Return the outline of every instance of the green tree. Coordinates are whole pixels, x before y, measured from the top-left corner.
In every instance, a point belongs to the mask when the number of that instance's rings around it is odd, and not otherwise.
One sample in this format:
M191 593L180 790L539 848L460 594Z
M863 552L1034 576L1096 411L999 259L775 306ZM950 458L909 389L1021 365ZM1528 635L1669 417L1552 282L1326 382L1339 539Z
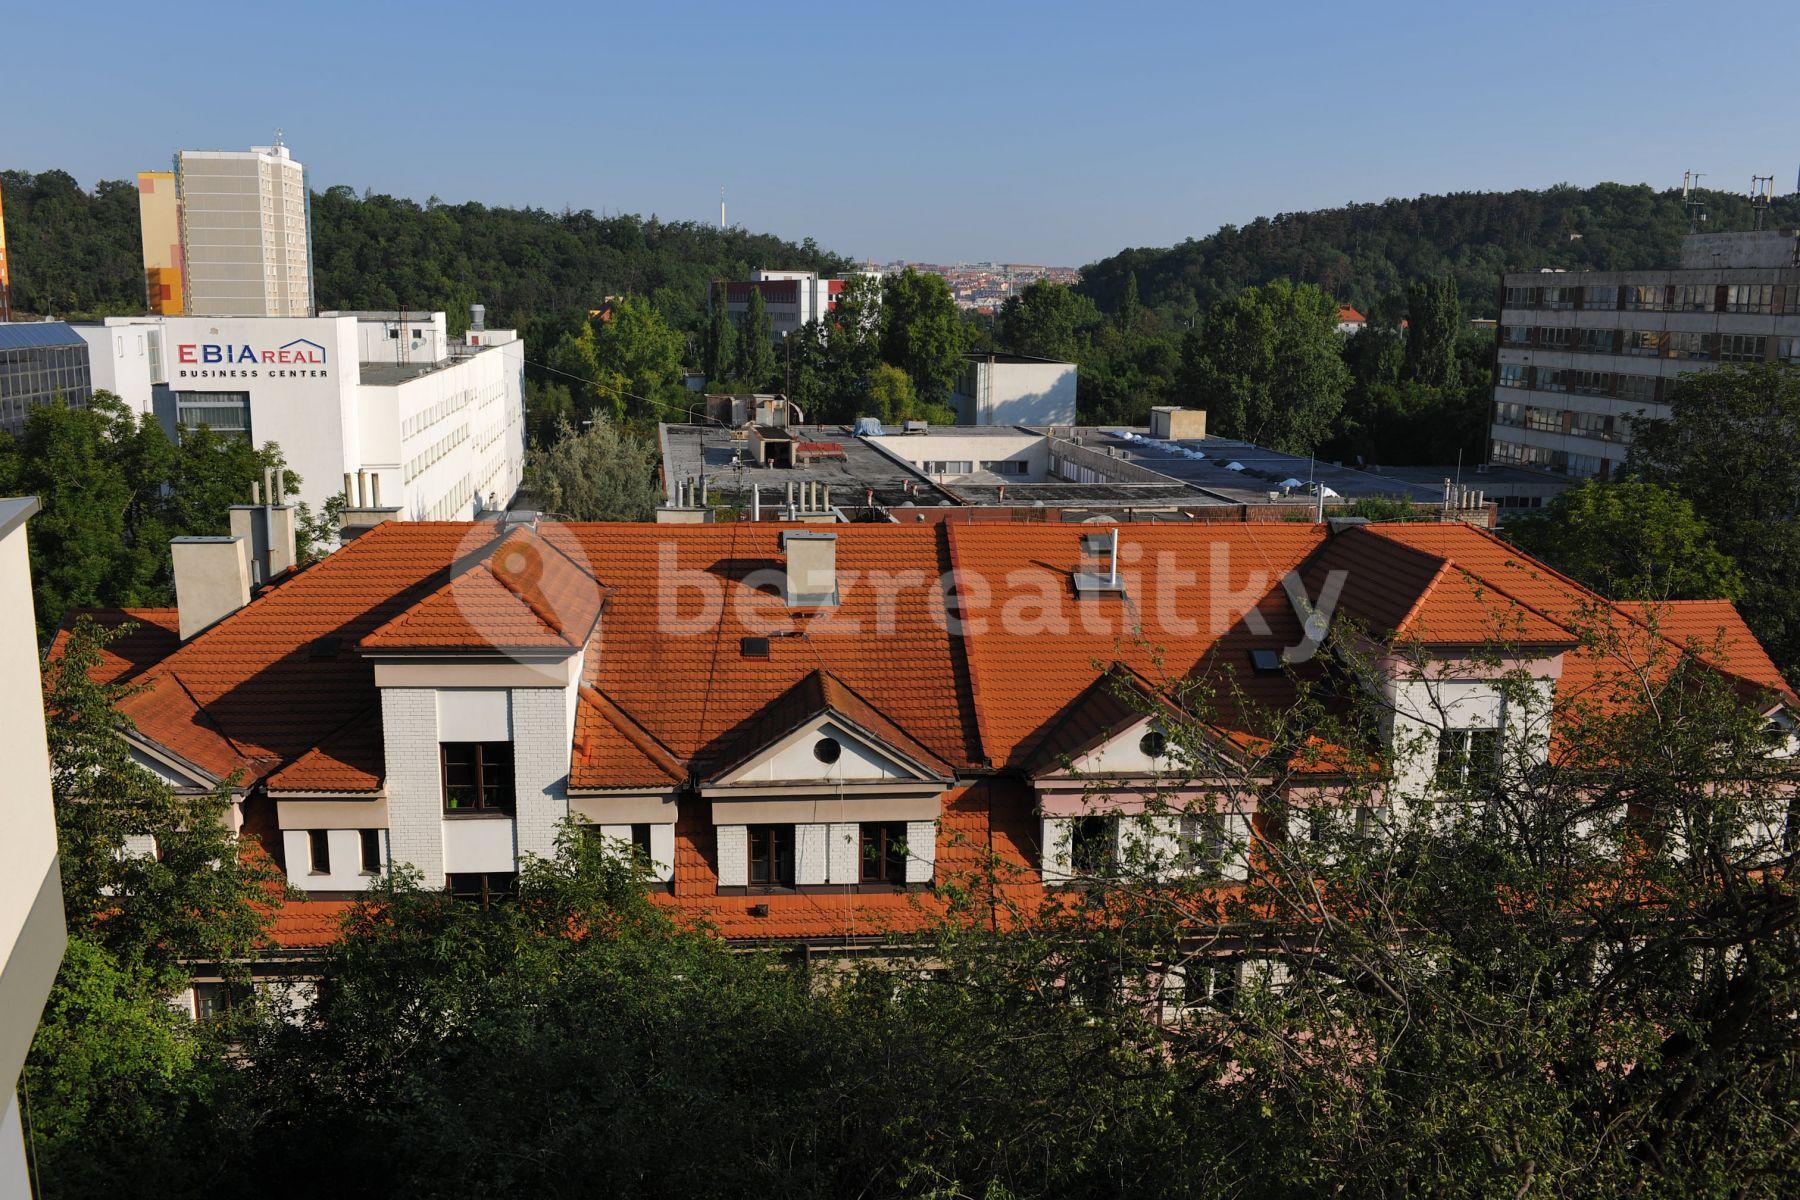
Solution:
M1402 376L1405 380L1433 388L1443 388L1456 380L1456 348L1463 329L1463 321L1454 283L1447 276L1430 280L1415 282L1408 287L1408 316Z
M649 520L661 498L656 483L657 452L654 443L631 434L600 416L580 431L565 426L547 445L535 446L528 452L523 485L543 509L574 520L597 521Z
M709 390L726 390L739 354L737 330L729 317L722 287L713 298L704 347L703 368Z
M882 284L880 349L881 359L907 372L919 397L929 403L943 403L951 393L966 347L966 328L962 323L947 284L940 276L920 273L909 267L902 272L885 277Z
M1199 329L1184 340L1180 391L1193 405L1210 409L1216 432L1291 453L1310 454L1328 437L1340 411L1350 379L1342 359L1336 325L1336 304L1315 286L1277 281L1260 288L1249 288L1209 309Z
M602 373L598 358L597 338L590 324L584 324L579 331L563 333L549 354L548 364L554 381L570 388L575 400L574 410L582 419L598 413L615 420L620 414L617 394L609 390L609 383L601 379Z
M1685 499L1710 531L1717 548L1738 566L1744 581L1741 606L1752 629L1785 671L1800 666L1800 518L1793 499L1800 494L1800 370L1783 363L1724 367L1680 376L1668 391L1669 419L1635 424L1627 471L1636 477L1669 487Z
M1533 555L1609 597L1618 599L1657 600L1736 598L1743 593L1743 580L1735 564L1717 548L1710 531L1687 500L1663 485L1628 479L1612 482L1589 480L1557 497L1538 512L1514 515L1505 526L1507 536Z
M684 340L648 302L628 295L613 302L610 319L600 322L595 337L595 359L603 404L601 412L637 423L652 424L680 412L684 395L682 360Z
M752 287L745 313L739 326L736 363L732 374L740 385L753 392L768 391L776 372L772 326L760 288Z
M1100 323L1100 315L1092 302L1071 288L1045 281L1035 281L1002 305L998 319L997 338L1000 345L1009 352L1063 361L1076 361L1080 350L1080 334Z
M910 377L897 367L884 363L875 369L868 391L868 415L876 416L885 422L901 421L911 417L918 402Z

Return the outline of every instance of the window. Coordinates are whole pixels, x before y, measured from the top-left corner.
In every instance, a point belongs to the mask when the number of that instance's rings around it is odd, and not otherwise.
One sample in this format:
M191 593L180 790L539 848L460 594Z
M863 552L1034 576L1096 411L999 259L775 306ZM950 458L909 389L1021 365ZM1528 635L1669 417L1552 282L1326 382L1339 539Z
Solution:
M316 875L327 875L331 874L329 843L329 832L325 830L312 830L307 832L310 863L310 873Z
M510 742L441 743L441 757L444 809L447 814L511 813L514 807L513 748Z
M1677 311L1697 311L1710 312L1714 310L1717 286L1711 284L1696 284L1677 287L1673 308Z
M1534 288L1526 287L1514 287L1510 286L1505 289L1504 308L1534 308L1537 302Z
M860 881L866 883L905 884L906 852L906 827L904 823L865 823L860 826Z
M1147 732L1140 738L1139 749L1142 754L1151 759L1158 759L1164 756L1167 750L1167 737L1162 731L1153 729Z
M1569 475L1583 478L1603 474L1605 469L1605 460L1601 457L1571 453L1567 455L1564 468Z
M1780 359L1786 361L1793 361L1800 358L1800 337L1787 336L1779 339L1777 352Z
M1638 403L1654 403L1656 396L1656 377L1621 374L1616 376L1616 395L1623 400L1628 400Z
M1264 676L1280 675L1282 669L1282 653L1276 649L1257 648L1249 652L1254 674Z
M1225 814L1215 811L1185 813L1181 818L1181 846L1184 859L1191 869L1202 875L1216 876L1222 873L1227 850Z
M239 1007L249 1002L253 993L246 985L215 981L193 983L193 990L196 1019L203 1022L222 1020Z
M1540 368L1537 373L1536 381L1536 389L1540 391L1555 392L1564 392L1568 391L1573 372L1566 370L1549 370Z
M1662 352L1666 336L1660 331L1633 330L1624 332L1619 353L1642 356L1659 356Z
M1212 963L1190 962L1183 968L1183 1000L1186 1007L1210 1007L1226 1011L1232 1007L1237 987L1237 964L1230 959Z
M1667 335L1666 342L1670 358L1708 359L1712 357L1710 335L1704 333L1688 332L1672 332Z
M1497 380L1497 385L1501 387L1516 388L1525 388L1529 387L1528 367L1521 364L1508 364L1500 364Z
M1541 289L1540 300L1542 307L1549 309L1567 309L1573 307L1573 299L1574 289L1567 287L1546 287Z
M1575 350L1587 353L1610 354L1615 353L1617 330L1583 329L1576 332Z
M1495 423L1503 426L1524 427L1526 419L1526 405L1516 402L1498 402L1495 408Z
M1500 731L1493 728L1474 729L1444 729L1440 735L1434 782L1439 789L1478 788L1491 783L1497 777L1499 765Z
M1504 327L1502 331L1502 344L1515 347L1530 346L1532 327L1520 325L1510 325Z
M997 474L1006 475L1022 476L1028 474L1028 463L1022 460L984 460L981 465L983 469Z
M842 752L841 742L832 737L827 736L819 738L813 747L814 756L819 762L830 765L836 762L840 759Z
M447 876L447 890L456 898L478 902L484 909L509 898L516 892L517 875L512 872L487 872L483 873L452 873Z
M251 438L250 399L248 392L175 392L176 418L178 426L194 428L204 425L216 433L243 437L246 441Z
M1734 313L1749 313L1766 314L1774 311L1774 288L1772 284L1742 284L1727 286L1727 310Z
M1583 308L1588 309L1614 309L1618 306L1619 290L1618 285L1603 285L1601 286L1587 286L1583 288Z
M1075 873L1083 875L1107 874L1117 863L1117 827L1116 818L1095 815L1080 818L1073 822L1071 830L1070 860Z
M1768 340L1766 336L1742 334L1721 334L1720 339L1718 360L1725 362L1759 362L1764 360Z
M747 828L749 867L748 879L752 886L775 887L792 887L794 883L794 825L754 825Z
M359 831L360 841L360 868L363 874L374 875L381 873L382 862L380 829L363 829Z
M1652 285L1629 285L1624 288L1624 306L1627 310L1642 311L1664 311L1667 307L1667 296L1664 284Z
M972 460L944 460L942 461L926 461L922 468L926 475L964 475L971 474L973 470Z
M1613 418L1596 413L1577 411L1571 414L1571 433L1580 436L1604 439L1610 439L1613 431Z
M1602 396L1610 395L1612 391L1612 375L1607 372L1583 370L1572 371L1571 387L1573 391L1580 394Z
M1563 410L1550 408L1534 408L1526 408L1526 427L1534 430L1548 432L1561 432L1563 428Z
M1559 350L1567 349L1571 346L1573 330L1566 327L1557 328L1541 327L1537 331L1537 346L1542 349Z

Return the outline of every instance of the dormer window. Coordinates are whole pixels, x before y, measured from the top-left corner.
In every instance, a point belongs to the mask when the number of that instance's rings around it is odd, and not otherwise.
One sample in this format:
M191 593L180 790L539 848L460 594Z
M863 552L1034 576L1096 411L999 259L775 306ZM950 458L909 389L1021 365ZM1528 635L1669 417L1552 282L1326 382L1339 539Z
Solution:
M1492 784L1498 775L1502 732L1496 728L1467 728L1463 729L1444 729L1440 735L1434 778L1435 787L1443 791L1480 788Z
M842 752L841 743L834 737L826 736L818 739L813 745L813 755L820 762L827 765L835 763L840 759Z
M513 748L510 742L445 742L440 746L444 810L447 815L510 815L514 809Z

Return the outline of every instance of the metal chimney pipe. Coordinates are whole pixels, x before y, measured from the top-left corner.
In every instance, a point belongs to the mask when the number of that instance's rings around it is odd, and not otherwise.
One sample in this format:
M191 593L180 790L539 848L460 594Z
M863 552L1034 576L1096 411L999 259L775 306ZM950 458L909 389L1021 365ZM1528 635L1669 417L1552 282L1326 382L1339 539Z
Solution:
M251 486L251 504L262 504L261 493L261 486L257 481L252 481Z

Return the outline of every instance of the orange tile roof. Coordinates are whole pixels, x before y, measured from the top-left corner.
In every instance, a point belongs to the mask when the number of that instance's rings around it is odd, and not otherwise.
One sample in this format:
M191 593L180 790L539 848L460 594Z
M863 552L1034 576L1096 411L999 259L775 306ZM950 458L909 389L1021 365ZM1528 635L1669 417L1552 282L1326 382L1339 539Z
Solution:
M1791 692L1790 686L1730 600L1618 601L1616 606L1637 621L1691 650L1695 656L1716 668L1781 693Z
M99 664L90 676L101 683L128 682L143 670L167 657L179 644L178 610L174 608L73 609L65 618L54 637L48 657L53 659L59 656L69 633L78 617L86 616L102 629L110 631L132 626L101 649Z
M686 767L665 746L608 698L589 686L581 687L569 782L573 789L633 788L674 786L687 780Z
M952 767L828 671L814 670L763 708L747 716L741 724L708 749L699 771L716 780L750 757L815 718L829 713L874 738L878 743L931 774L947 780L955 773Z

